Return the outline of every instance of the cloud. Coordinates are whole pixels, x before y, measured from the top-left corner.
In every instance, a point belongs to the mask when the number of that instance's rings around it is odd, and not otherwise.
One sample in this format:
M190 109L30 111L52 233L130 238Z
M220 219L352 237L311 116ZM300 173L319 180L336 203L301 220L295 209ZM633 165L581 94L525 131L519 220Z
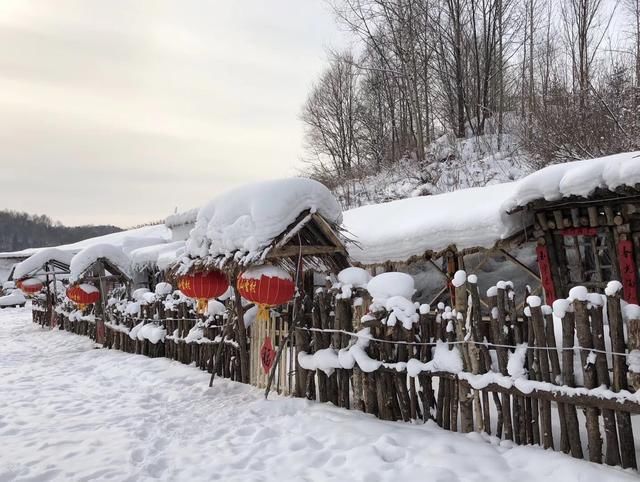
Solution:
M45 2L9 0L0 3L0 142L2 146L0 165L0 206L47 214L66 223L117 223L125 226L163 217L177 206L183 210L201 203L225 189L244 182L295 174L301 150L302 127L297 118L311 83L323 67L326 47L340 45L342 38L323 0L161 1L88 0Z

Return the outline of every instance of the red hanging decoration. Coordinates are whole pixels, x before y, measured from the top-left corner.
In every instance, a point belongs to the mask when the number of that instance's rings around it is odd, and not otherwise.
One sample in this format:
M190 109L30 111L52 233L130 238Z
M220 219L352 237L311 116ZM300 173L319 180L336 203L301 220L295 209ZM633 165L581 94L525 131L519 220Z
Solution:
M177 288L186 296L198 300L199 310L203 311L206 307L207 300L221 296L227 291L229 284L227 277L222 271L216 270L205 273L196 273L182 276L178 279Z
M44 285L39 279L35 278L25 278L27 279L20 280L16 283L16 287L18 288L26 294L33 294L37 293L41 291Z
M634 304L638 304L637 281L637 270L633 255L633 245L631 240L620 240L617 245L618 259L620 269L621 279L623 287L623 299L628 302Z
M537 260L539 268L541 280L541 283L544 289L546 302L550 306L556 299L555 289L553 280L547 247L544 245L538 245L536 248Z
M282 269L271 265L264 265L249 269L239 276L237 282L237 288L242 297L257 304L259 309L257 319L260 320L268 319L267 307L281 305L287 303L292 299L295 293L295 284L290 275Z
M260 358L262 367L265 374L269 373L274 363L276 356L276 351L274 348L270 337L267 334L260 349Z
M95 303L100 300L100 291L94 285L84 284L75 284L68 287L66 293L67 297L75 303L82 306Z

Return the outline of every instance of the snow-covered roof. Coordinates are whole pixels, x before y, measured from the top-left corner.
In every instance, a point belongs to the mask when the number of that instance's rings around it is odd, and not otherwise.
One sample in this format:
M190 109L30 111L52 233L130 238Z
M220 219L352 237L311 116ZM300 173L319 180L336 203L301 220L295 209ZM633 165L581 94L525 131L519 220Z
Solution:
M35 253L20 263L16 264L13 276L16 280L22 278L39 270L47 263L52 261L56 261L65 265L69 265L73 256L71 252L62 250L57 248L45 248Z
M185 241L179 241L175 242L159 244L140 248L133 250L130 254L132 270L141 270L147 267L156 268L160 264L164 267L158 269L164 269L177 260L179 255L184 251Z
M196 222L199 208L194 208L187 211L177 213L167 216L164 223L167 228L172 228L180 226L189 224L193 224Z
M90 268L98 259L105 259L123 274L130 277L130 268L131 262L129 256L123 251L122 247L110 244L94 244L82 250L75 255L71 261L70 268L70 281L74 282L80 279L89 267Z
M438 253L454 244L458 250L493 247L498 241L506 239L521 231L529 223L522 213L509 215L502 207L505 200L512 195L518 184L514 182L476 188L465 189L443 194L410 198L352 209L344 212L343 228L352 241L348 242L347 249L352 260L362 264L381 264L388 261L402 262L429 252Z
M171 239L171 234L169 229L163 224L159 224L105 235L88 239L73 243L59 246L57 248L62 251L67 251L72 253L76 253L85 248L97 244L109 244L123 248L124 252L129 252L140 247L167 242ZM30 248L19 251L0 253L0 258L25 258L48 248Z
M503 209L508 212L537 200L555 201L566 197L575 196L586 197L593 193L597 188L612 190L622 186L629 186L633 187L640 184L640 151L598 158L571 162L549 166L533 173L518 181L517 187L505 201Z
M332 225L339 225L342 220L342 211L334 196L325 186L314 180L303 178L290 178L262 182L243 186L224 193L200 209L195 226L186 243L186 254L193 258L214 260L214 258L227 260L233 258L236 262L244 264L258 260L275 238L286 230L303 212L317 213Z

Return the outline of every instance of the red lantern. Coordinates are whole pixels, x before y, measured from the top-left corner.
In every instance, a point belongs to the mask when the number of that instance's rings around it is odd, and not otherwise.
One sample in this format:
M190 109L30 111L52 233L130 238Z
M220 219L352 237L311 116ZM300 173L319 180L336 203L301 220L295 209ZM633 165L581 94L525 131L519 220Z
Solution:
M43 287L43 283L39 279L35 278L28 278L18 281L16 284L17 287L26 294L33 294L37 293L41 291Z
M67 297L80 306L96 303L100 300L100 292L95 286L88 284L76 284L68 287L66 293Z
M229 284L226 275L222 272L218 270L214 270L206 273L197 273L181 276L178 280L177 287L186 296L198 300L198 308L201 312L206 308L206 304L209 299L217 298L222 295L227 291Z
M268 319L269 314L266 307L281 305L289 302L293 297L295 293L295 284L289 274L281 268L269 265L264 265L249 269L240 275L238 279L237 285L239 293L246 299L257 304L259 308L258 320Z

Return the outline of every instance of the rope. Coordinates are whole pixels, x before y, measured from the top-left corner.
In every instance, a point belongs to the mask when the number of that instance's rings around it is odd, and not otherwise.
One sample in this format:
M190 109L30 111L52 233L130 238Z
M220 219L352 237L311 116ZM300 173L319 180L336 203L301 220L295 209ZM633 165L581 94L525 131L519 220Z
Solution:
M519 345L510 345L485 342L481 342L469 340L462 340L458 341L440 342L452 345L461 345L465 344L482 345L488 347L507 348L512 349L525 348L529 350L543 350L550 351L554 350L567 351L574 351L578 350L604 354L608 354L628 357L631 353L623 353L594 349L596 348L572 347L545 347L529 346L525 344ZM345 330L335 329L323 329L315 328L295 327L296 330L330 333L338 333L377 342L397 345L420 346L436 346L439 342L412 342L399 340L397 341L381 339L364 334L349 332Z

